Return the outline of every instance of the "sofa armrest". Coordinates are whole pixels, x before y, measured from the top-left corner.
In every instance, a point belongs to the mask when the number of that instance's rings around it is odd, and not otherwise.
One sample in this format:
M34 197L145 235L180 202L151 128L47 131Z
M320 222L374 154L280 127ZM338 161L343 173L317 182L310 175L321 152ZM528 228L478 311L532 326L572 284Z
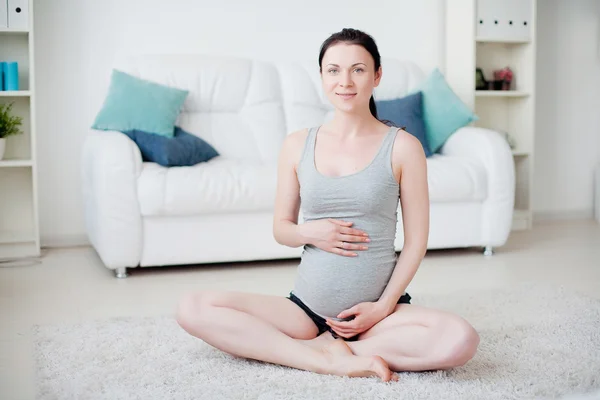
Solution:
M139 149L131 139L122 133L113 131L96 131L92 130L86 138L83 146L82 177L86 229L89 240L108 269L139 266L142 246L142 221L137 193L137 181L142 169L142 159Z
M509 145L499 132L479 127L463 127L456 131L446 142L441 150L441 154L462 157L467 157L475 159L483 165L487 172L487 197L483 204L482 229L482 242L489 246L500 246L504 244L509 236L512 224L515 196L515 169L513 156Z

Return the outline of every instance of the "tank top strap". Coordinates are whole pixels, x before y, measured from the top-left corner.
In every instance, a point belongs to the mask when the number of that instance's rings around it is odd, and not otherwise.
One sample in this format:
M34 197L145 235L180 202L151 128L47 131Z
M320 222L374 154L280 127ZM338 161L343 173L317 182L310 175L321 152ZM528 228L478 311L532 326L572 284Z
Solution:
M404 129L392 126L383 141L381 148L381 150L378 155L379 159L384 161L384 166L387 167L390 165L393 148L395 141L396 135L399 129Z
M315 138L318 127L308 127L308 133L306 138L304 148L300 160L299 164L302 164L306 162L313 162L314 156Z

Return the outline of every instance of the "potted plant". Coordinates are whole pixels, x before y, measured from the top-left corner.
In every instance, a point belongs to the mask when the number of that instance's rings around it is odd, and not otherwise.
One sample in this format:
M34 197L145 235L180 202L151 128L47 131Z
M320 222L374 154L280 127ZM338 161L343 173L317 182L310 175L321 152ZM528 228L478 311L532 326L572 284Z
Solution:
M13 102L8 104L0 104L0 160L2 160L4 155L6 139L7 137L17 135L22 133L19 128L22 124L22 117L16 116L11 115L11 111L13 106Z

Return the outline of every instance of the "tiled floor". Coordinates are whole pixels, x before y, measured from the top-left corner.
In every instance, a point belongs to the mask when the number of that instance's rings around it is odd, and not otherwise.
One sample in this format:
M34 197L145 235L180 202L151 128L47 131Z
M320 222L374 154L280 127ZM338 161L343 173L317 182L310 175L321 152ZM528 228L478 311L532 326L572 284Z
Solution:
M92 248L73 248L45 251L41 260L13 265L0 263L0 400L34 399L34 379L30 329L33 324L64 323L131 315L163 315L172 313L181 294L194 289L217 288L258 292L286 296L293 283L297 260L166 268L138 269L132 271L129 278L122 280L115 279L111 271L103 267ZM600 224L589 220L539 223L532 231L514 232L506 245L489 258L483 256L480 249L433 251L428 253L408 290L412 293L452 292L472 288L490 288L510 285L519 282L541 282L562 284L600 298Z

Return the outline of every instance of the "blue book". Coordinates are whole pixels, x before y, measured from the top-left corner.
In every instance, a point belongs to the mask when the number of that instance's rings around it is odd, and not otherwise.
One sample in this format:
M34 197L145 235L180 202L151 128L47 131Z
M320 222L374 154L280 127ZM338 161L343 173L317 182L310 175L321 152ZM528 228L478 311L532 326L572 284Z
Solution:
M7 62L5 69L5 81L4 90L11 91L15 91L19 90L19 85L18 62Z
M5 62L0 62L0 91L4 91L6 87L5 80L7 63Z

